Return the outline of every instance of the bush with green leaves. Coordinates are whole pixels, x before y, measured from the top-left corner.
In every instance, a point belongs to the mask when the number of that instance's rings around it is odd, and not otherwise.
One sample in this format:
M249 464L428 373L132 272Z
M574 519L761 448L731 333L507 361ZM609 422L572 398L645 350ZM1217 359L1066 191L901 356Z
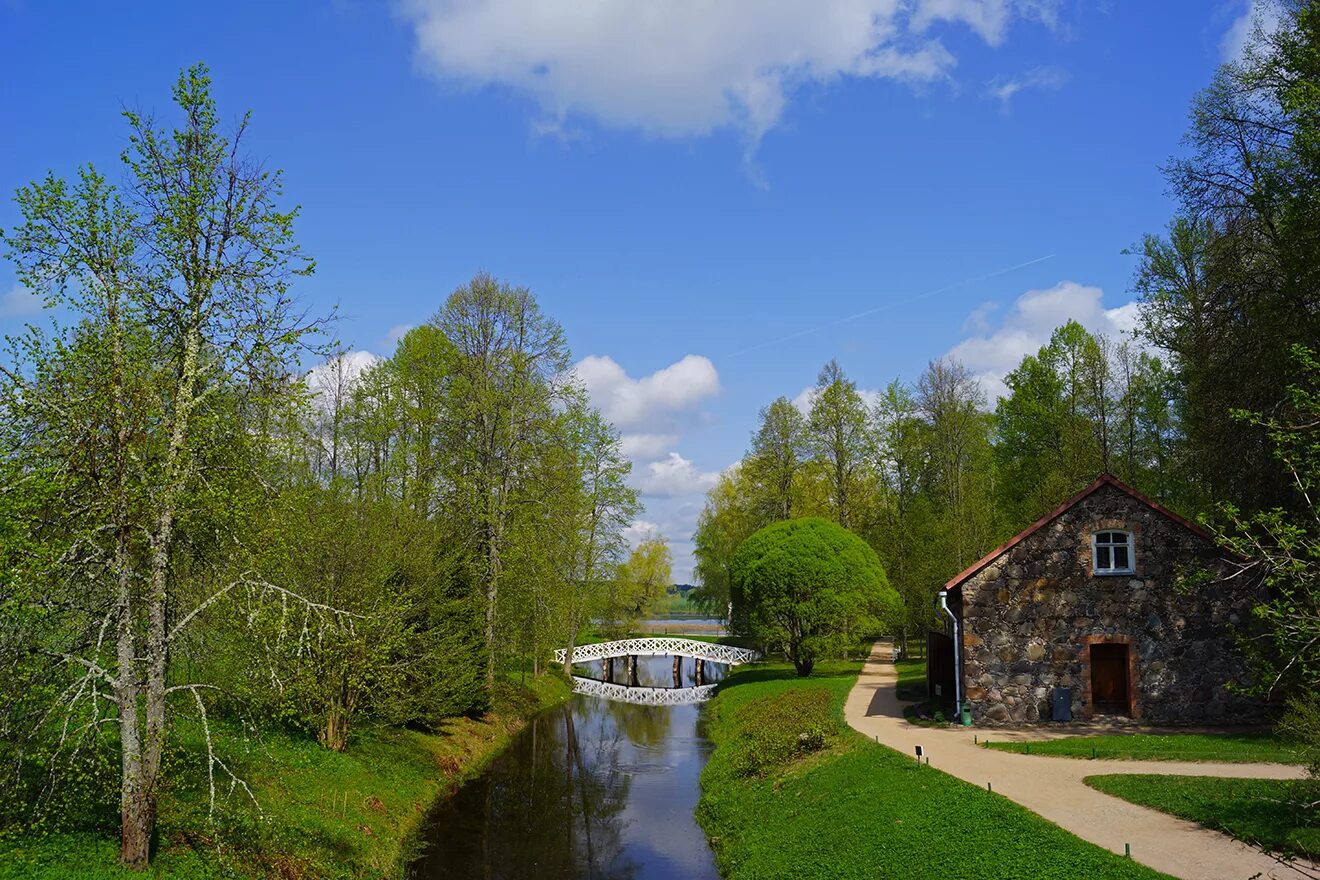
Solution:
M903 601L889 585L885 571L873 549L862 539L832 521L817 516L779 522L755 532L738 547L730 566L735 620L745 633L763 644L780 646L800 676L809 675L817 658L844 653L861 634L875 633L900 610Z
M739 732L733 748L735 752L733 760L737 775L745 777L762 776L772 769L787 764L800 757L823 749L835 735L839 725L832 709L832 696L826 688L813 687L760 698L738 708L734 719Z

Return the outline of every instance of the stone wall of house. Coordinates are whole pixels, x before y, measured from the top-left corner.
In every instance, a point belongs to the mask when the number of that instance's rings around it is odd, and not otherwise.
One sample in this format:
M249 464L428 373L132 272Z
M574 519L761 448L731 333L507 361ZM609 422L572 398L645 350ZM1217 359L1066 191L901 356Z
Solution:
M1222 567L1213 543L1112 485L1104 485L1005 553L962 585L964 682L977 724L1049 720L1052 688L1071 687L1074 719L1091 717L1089 645L1108 641L1128 644L1132 716L1148 722L1223 724L1260 720L1264 704L1233 691L1228 683L1245 681L1246 668L1234 647L1233 629L1246 623L1253 596L1220 580L1180 588L1177 575L1189 566ZM1134 575L1092 576L1091 533L1120 528L1134 533Z

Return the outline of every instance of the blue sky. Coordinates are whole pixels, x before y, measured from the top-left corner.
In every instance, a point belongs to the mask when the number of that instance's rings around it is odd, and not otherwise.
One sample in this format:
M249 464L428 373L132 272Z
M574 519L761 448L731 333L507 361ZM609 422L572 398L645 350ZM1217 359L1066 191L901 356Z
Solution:
M1131 259L1120 251L1165 223L1173 209L1157 167L1178 150L1190 97L1235 50L1251 13L1247 0L1089 3L1041 0L413 0L406 2L55 3L3 0L0 5L0 187L6 193L51 169L66 174L87 160L111 170L124 141L121 106L168 111L168 88L180 68L200 59L211 65L223 111L253 110L250 149L286 173L287 197L304 208L299 237L320 266L299 292L313 308L340 307L339 335L355 349L385 355L399 330L428 318L454 288L482 269L530 289L564 328L594 397L625 434L648 505L639 532L652 524L673 541L677 579L690 576L690 536L705 486L742 454L760 408L781 393L796 398L832 356L866 389L917 376L930 360L953 352L979 373L992 399L1002 373L1070 316L1109 333L1131 326ZM0 264L0 333L34 319L32 303ZM14 205L0 202L0 228L14 224Z

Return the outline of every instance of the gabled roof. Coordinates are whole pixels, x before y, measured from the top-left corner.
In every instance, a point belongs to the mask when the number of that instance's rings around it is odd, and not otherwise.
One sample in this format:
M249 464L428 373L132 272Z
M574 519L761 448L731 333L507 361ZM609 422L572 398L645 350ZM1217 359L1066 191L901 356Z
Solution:
M1115 488L1207 540L1214 541L1215 537L1201 526L1174 512L1119 480L1106 472L1081 491L1044 516L1037 520L1010 540L981 558L947 582L944 589L953 590L986 567L1002 555L1044 527L1081 501L1107 485Z

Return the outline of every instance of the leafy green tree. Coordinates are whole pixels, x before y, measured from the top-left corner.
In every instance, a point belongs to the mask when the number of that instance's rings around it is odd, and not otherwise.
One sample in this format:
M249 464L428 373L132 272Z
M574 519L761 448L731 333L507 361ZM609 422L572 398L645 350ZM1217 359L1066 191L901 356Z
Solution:
M446 447L449 452L447 482L451 490L449 511L465 524L475 550L471 558L474 575L486 602L487 684L494 684L500 649L498 621L500 592L511 552L536 540L534 535L516 529L518 511L531 506L528 494L536 495L536 462L556 443L555 408L571 404L575 389L569 378L570 358L561 327L541 311L530 292L482 274L454 292L433 322L452 348L445 406Z
M562 494L564 505L556 519L562 526L562 545L568 552L562 556L566 569L563 574L565 589L563 608L566 641L565 674L571 674L571 657L581 632L605 603L611 581L626 546L624 531L639 510L636 490L626 484L632 465L622 454L618 433L597 411L579 408L570 412L570 429L578 472L578 479L573 490Z
M1278 692L1291 696L1320 692L1320 503L1320 361L1314 351L1300 346L1293 348L1299 376L1287 389L1286 408L1276 415L1238 411L1234 417L1268 436L1274 460L1291 480L1300 501L1300 514L1283 507L1246 514L1230 503L1221 508L1229 527L1221 533L1221 541L1241 559L1242 579L1259 578L1269 597L1255 608L1255 615L1265 626L1261 637L1248 640L1258 668L1261 687L1268 693Z
M694 536L695 573L701 585L691 593L691 600L709 613L723 617L730 614L732 593L731 564L738 545L764 523L754 509L752 486L741 464L720 475L716 485L709 490Z
M944 536L937 544L945 551L945 578L962 569L993 543L995 531L990 492L992 473L989 418L982 411L984 396L979 384L963 364L951 359L933 361L917 382L917 401L927 425L928 461L927 486L935 505Z
M642 540L624 563L618 566L602 616L603 628L611 638L622 638L635 629L636 625L655 601L661 598L672 581L672 554L666 541L657 534L651 534Z
M1278 3L1279 28L1255 35L1241 61L1224 65L1192 103L1185 155L1165 170L1181 210L1162 237L1148 236L1138 249L1140 260L1134 287L1142 298L1142 333L1167 353L1177 378L1177 405L1194 473L1209 497L1224 499L1247 511L1299 504L1287 477L1274 466L1266 437L1228 415L1233 409L1268 413L1281 406L1292 370L1291 347L1320 339L1320 172L1320 66L1316 60L1320 37L1320 14L1314 2Z
M816 516L775 523L752 534L737 548L731 567L735 605L744 608L747 634L764 643L781 646L801 677L810 674L817 658L848 648L861 633L873 632L898 613L902 600L889 585L885 573L874 551L862 539L833 522Z
M53 340L32 331L17 352L0 391L10 430L8 452L34 472L58 474L51 501L59 523L41 517L25 526L59 556L34 557L19 575L20 603L61 607L59 618L37 634L33 650L74 676L72 687L61 692L61 709L73 728L100 733L102 706L113 706L121 758L121 860L135 870L148 865L173 699L186 698L203 707L200 683L170 676L171 653L239 592L253 601L274 594L308 608L295 593L254 577L222 578L242 549L212 536L234 534L248 508L252 462L243 456L264 442L249 415L278 405L271 399L288 393L284 368L312 326L302 322L289 293L291 279L313 269L292 237L296 212L279 209L280 178L244 158L245 116L232 137L222 134L206 68L198 65L182 73L173 91L181 122L168 132L139 112L125 112L130 130L123 191L88 167L72 183L52 176L19 190L16 199L24 222L3 236L22 283L78 318Z
M755 484L759 507L764 508L763 516L775 519L789 519L794 516L795 504L800 493L800 483L809 452L809 441L806 421L799 410L785 397L780 397L760 411L761 424L753 437L752 447L743 464L747 479Z
M817 380L808 421L810 447L817 462L825 474L833 516L847 529L858 516L866 477L865 470L871 452L872 440L870 435L867 409L853 381L848 378L837 362L832 360L822 368Z
M898 625L900 645L905 654L909 649L908 632L922 633L934 620L931 600L943 573L937 554L930 553L940 532L935 503L930 493L932 454L931 433L912 388L894 379L876 403L872 413L878 454L879 490L883 495L874 505L878 512L866 536L881 558L891 584L903 599L903 616Z

